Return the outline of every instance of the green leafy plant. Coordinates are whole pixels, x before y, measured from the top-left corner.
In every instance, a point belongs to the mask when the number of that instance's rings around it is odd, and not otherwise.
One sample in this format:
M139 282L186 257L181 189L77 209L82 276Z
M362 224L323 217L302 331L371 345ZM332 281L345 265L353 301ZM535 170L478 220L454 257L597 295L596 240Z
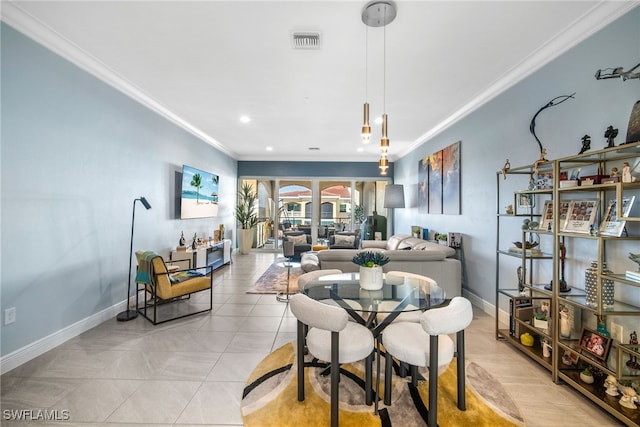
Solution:
M363 222L365 218L364 207L361 205L359 205L355 207L354 212L354 216L355 222L359 224Z
M242 185L241 189L238 193L238 199L235 211L235 216L237 221L240 225L240 229L250 229L256 226L258 221L258 217L255 212L255 203L257 199L257 194L253 191L253 187L249 184L246 183Z
M534 317L538 320L544 321L548 320L545 312L536 312L538 313L534 313Z
M373 268L371 267L382 266L390 262L390 259L380 252L365 251L357 253L353 258L352 262L360 266Z
M446 241L448 239L448 235L444 233L439 233L441 234L437 234L436 238L438 239L436 240Z

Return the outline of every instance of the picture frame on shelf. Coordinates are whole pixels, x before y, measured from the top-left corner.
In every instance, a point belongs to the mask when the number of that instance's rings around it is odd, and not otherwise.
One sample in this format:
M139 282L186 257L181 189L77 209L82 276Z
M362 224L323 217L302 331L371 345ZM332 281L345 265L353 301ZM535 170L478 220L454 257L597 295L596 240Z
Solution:
M609 202L603 219L600 225L599 232L602 235L607 236L620 237L622 234L626 224L626 221L618 218L617 201L614 199ZM625 197L622 200L622 218L628 217L635 201L635 196Z
M561 228L561 231L585 234L590 234L592 228L598 213L599 199L585 199L583 200L574 200L570 202L567 212L567 218L564 224Z
M539 225L539 230L544 231L551 231L553 226L553 200L546 200L543 208Z
M579 354L569 350L566 350L563 355L562 360L563 364L570 366L577 366L577 365L579 361Z
M533 194L527 193L518 193L517 198L517 202L518 208L523 209L530 209L534 207L535 207L535 198Z
M613 339L586 327L583 327L579 342L579 346L583 354L586 354L603 363L607 360Z

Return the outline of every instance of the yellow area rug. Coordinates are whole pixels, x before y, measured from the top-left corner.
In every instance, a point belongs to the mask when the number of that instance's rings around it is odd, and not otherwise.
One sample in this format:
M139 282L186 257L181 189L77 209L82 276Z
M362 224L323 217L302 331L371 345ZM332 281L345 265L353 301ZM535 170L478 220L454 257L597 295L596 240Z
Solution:
M326 364L313 361L309 355L305 359L305 402L297 402L297 379L295 361L295 343L288 343L267 356L250 375L243 394L242 409L243 422L246 427L291 426L330 426L330 377L319 375ZM472 361L467 363L466 411L461 411L457 408L456 365L454 360L447 371L438 378L438 423L439 427L480 426L494 427L507 426L525 426L523 419L517 407L501 385L484 370ZM394 374L392 404L387 407L379 400L379 415L374 415L374 406L365 406L363 364L348 364L341 367L340 393L340 426L362 427L367 426L398 427L426 426L428 394L428 381L421 381L416 389L410 385L410 377L401 378ZM381 377L381 397L384 381ZM385 375L383 366L380 375Z

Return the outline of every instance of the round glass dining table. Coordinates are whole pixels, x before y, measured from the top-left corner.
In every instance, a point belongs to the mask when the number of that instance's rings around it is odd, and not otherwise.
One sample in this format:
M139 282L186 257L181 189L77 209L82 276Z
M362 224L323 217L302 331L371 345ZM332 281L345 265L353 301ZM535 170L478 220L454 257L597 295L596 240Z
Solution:
M359 273L344 273L323 276L307 283L302 291L309 297L329 304L338 305L345 309L353 319L371 329L376 338L386 326L402 313L424 311L443 304L446 296L444 290L432 282L421 280L416 278L390 274L384 274L382 288L378 290L367 290L360 287ZM382 321L376 321L383 317Z

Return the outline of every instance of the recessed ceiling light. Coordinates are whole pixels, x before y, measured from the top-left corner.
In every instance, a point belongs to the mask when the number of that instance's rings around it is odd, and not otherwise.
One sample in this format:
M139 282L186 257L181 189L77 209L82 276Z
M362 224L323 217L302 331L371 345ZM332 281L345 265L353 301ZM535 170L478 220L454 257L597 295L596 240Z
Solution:
M359 152L363 152L364 150L364 148L362 147L358 147L357 150Z
M377 117L379 118L376 118L374 122L377 124L381 124L383 120L382 121L382 117Z
M252 120L251 119L250 117L246 115L242 115L241 117L240 115L240 122L244 123L248 123Z
M273 147L269 146L267 146L266 149L268 151L273 151Z

